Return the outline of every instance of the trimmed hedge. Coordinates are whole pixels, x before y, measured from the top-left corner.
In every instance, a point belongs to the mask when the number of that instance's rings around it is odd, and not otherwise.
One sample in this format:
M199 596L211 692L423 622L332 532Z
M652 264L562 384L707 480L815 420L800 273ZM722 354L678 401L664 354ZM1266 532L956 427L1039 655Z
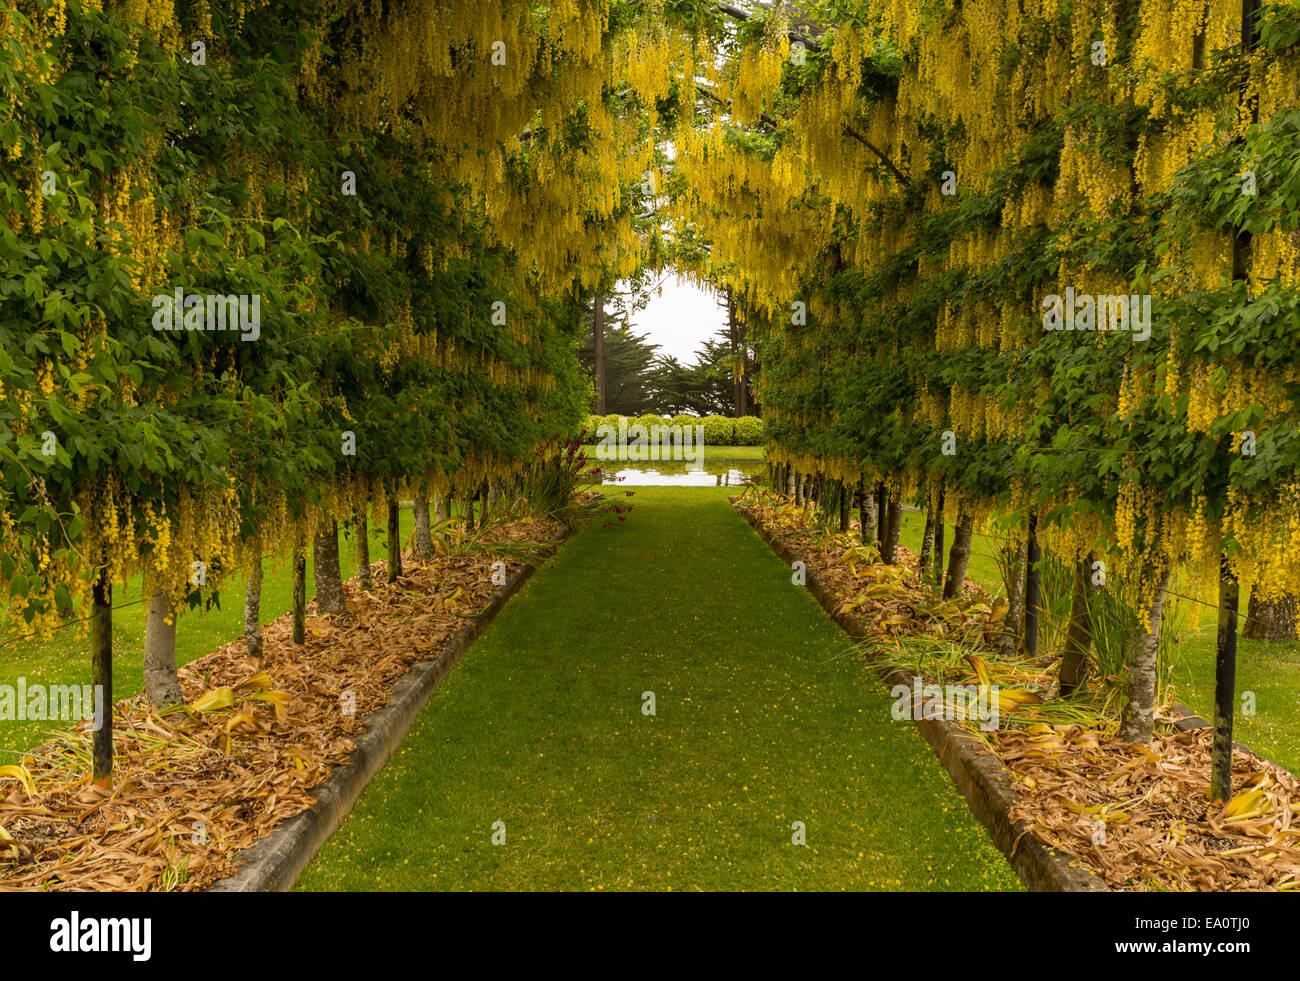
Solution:
M746 416L734 419L725 416L711 415L702 418L690 415L677 415L670 417L654 415L644 415L637 417L626 417L628 428L639 424L648 427L668 425L685 427L704 426L704 440L706 445L719 446L759 446L766 442L765 426L761 418ZM603 416L587 415L581 425L586 431L585 439L589 443L598 443L597 428L604 423L612 426L618 431L622 417L616 413Z

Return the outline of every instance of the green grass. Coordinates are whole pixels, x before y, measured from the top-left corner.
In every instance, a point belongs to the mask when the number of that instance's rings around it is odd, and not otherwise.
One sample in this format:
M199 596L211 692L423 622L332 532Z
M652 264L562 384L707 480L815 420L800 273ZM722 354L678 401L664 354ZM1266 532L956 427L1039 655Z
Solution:
M30 639L0 647L0 684L16 685L18 676L24 676L29 684L91 684L87 623L58 629L49 640ZM231 577L230 586L220 599L220 608L184 611L177 624L176 655L178 667L198 658L243 635L243 614L247 574L243 570ZM142 661L147 605L141 602L141 582L137 576L126 584L114 586L113 607L134 604L113 613L114 673L114 697L122 699L143 689ZM267 624L290 610L292 605L292 571L288 560L265 561L261 609L261 620ZM14 720L0 723L0 765L40 743L50 729L68 727L67 723ZM340 532L340 565L345 579L356 573L355 539ZM387 538L384 530L371 523L371 561L384 559ZM413 526L413 514L409 508L402 510L401 524L404 541ZM0 637L16 636L25 628L20 624L11 624L9 630L0 629ZM310 555L307 565L307 596L312 597L314 588Z
M303 890L586 889L1014 889L1020 886L911 722L891 722L889 695L849 650L848 640L727 502L725 491L708 488L640 488L629 521L603 529L600 521L571 540L506 607L430 700L397 752L297 884ZM806 823L807 845L791 844L794 821ZM655 692L657 715L642 714L642 692ZM490 844L496 821L505 824L506 844Z
M761 446L715 446L706 444L702 447L704 460L756 460L761 461L765 459L765 448ZM584 445L581 450L591 459L596 460L597 445ZM626 451L621 451L617 459L626 460Z

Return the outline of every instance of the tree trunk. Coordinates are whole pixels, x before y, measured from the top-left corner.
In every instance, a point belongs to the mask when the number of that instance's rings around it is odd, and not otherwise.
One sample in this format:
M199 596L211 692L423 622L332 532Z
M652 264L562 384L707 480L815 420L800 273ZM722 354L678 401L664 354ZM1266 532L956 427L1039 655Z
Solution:
M1090 615L1090 604L1091 592L1090 579L1094 554L1090 552L1076 562L1070 618L1058 677L1060 697L1067 697L1082 689L1086 681L1092 646L1092 633Z
M1030 513L1028 527L1026 572L1024 602L1024 652L1029 659L1037 656L1040 597L1040 562L1041 556L1036 535L1037 525L1037 513Z
M884 541L882 545L882 560L886 563L892 565L897 564L899 539L900 539L903 514L902 500L890 500L889 505L889 510Z
M954 538L948 562L949 567L946 581L942 595L944 599L951 599L963 593L966 571L970 557L974 521L959 511L957 524L954 533Z
M336 614L346 612L346 607L340 569L337 522L331 520L320 522L313 544L313 564L317 606L319 614Z
M427 498L416 496L414 500L414 546L417 558L426 560L433 557L434 551L430 528L430 507Z
M944 582L944 551L945 529L944 525L945 489L941 483L939 489L935 509L936 514L934 558L935 562L934 582L936 587L941 587Z
M373 587L369 542L368 518L365 509L354 520L355 533L357 537L356 544L358 567L358 581L361 589L368 590Z
M305 643L306 574L306 566L305 543L298 541L295 545L292 557L293 574L292 597L292 643L301 646Z
M95 707L97 715L95 721L98 726L93 735L93 748L92 781L101 789L111 789L113 760L112 612L111 608L112 590L107 571L101 571L93 587L90 629L90 638Z
M1216 654L1216 675L1214 729L1212 748L1211 800L1225 802L1231 798L1231 771L1233 756L1233 720L1234 722L1239 582L1232 572L1226 556L1221 556Z
M1145 619L1141 608L1137 612L1137 624L1127 646L1126 661L1128 668L1128 701L1125 706L1118 738L1131 742L1148 743L1152 735L1154 722L1159 634L1167 588L1171 573L1171 566L1165 562L1163 571L1157 581L1153 570L1145 566L1141 579L1143 583L1156 581L1156 589L1150 601Z
M447 499L445 495L435 496L433 504L435 524L440 524L448 518Z
M796 506L802 507L804 503L803 490L803 476L796 471L794 473L794 497Z
M394 584L403 573L401 549L399 505L396 499L390 499L388 504L387 523L387 581Z
M926 577L933 561L935 512L927 494L926 520L918 563L918 573L922 581Z
M1297 639L1297 606L1295 596L1287 592L1273 600L1260 599L1258 584L1251 591L1246 620L1240 634L1245 638L1253 640L1290 641Z
M837 485L839 500L839 532L846 532L850 529L851 490L848 484L842 480L838 480Z
M1023 540L1013 541L1006 550L1008 566L1008 607L998 648L999 656L1005 658L1014 656L1018 650L1022 623L1026 614L1026 587L1028 560L1028 542Z
M261 555L259 546L247 583L244 614L244 628L246 653L250 657L256 659L260 666L264 655L263 639L260 621L260 609L263 572Z
M884 482L878 482L875 490L876 506L876 518L877 522L876 533L876 540L883 553L884 545L887 536L888 516L888 498Z
M175 655L176 615L164 590L157 590L153 594L148 608L143 656L143 676L147 697L154 707L161 710L185 704L177 673Z
M607 412L606 403L607 387L606 380L605 333L604 324L604 309L605 295L599 291L593 298L593 344L596 405L595 414L604 416Z
M876 500L873 493L868 493L863 479L859 480L859 514L861 539L864 544L876 544L875 532L877 525Z

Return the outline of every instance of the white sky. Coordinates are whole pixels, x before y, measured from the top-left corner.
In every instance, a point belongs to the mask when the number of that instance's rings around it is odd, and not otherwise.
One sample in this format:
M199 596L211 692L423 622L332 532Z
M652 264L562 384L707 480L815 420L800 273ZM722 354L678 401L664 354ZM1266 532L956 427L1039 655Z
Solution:
M660 355L675 357L683 364L695 364L697 350L725 324L725 310L717 306L716 295L700 290L697 286L668 273L657 292L652 294L648 306L630 319L634 333L646 334L648 342L660 345Z

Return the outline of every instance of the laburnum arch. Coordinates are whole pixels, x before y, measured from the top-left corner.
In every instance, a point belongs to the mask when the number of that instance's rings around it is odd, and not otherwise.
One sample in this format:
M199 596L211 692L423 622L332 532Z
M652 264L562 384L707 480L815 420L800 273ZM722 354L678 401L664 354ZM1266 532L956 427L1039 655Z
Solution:
M971 532L997 515L1082 567L1098 560L1137 583L1143 609L1153 611L1175 564L1276 593L1300 591L1295 369L1300 51L1296 4L1200 0L920 0L735 4L701 0L435 0L321 3L29 0L0 8L0 140L5 306L0 318L0 583L36 630L81 596L104 611L109 583L141 571L166 610L195 595L193 561L213 571L196 592L217 593L231 571L329 537L332 525L408 496L422 502L508 479L583 415L589 387L574 358L584 297L644 268L674 266L735 296L759 355L770 460L788 487L813 474L867 500L922 503L933 526L958 528L949 589L959 589ZM148 297L179 287L266 298L259 343L150 330ZM1044 332L1043 301L1065 295L1151 297L1154 325L1148 340L1116 331ZM1126 733L1150 735L1155 613L1138 633Z

